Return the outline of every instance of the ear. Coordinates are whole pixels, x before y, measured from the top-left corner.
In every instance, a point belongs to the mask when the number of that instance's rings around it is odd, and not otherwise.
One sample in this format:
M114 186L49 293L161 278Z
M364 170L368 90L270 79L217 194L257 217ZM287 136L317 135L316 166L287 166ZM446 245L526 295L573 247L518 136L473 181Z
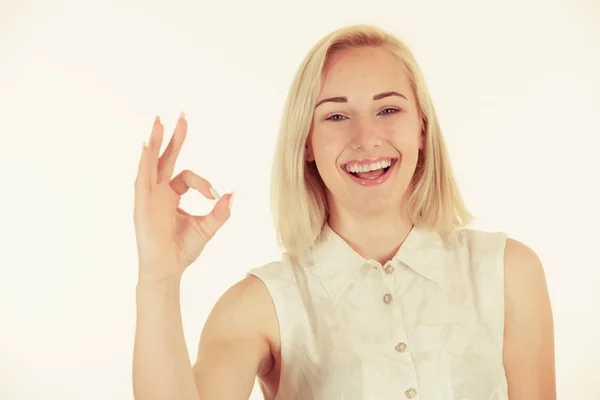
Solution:
M425 141L426 139L425 132L421 131L421 133L419 137L419 144L418 148L419 150L423 150L425 146Z
M305 150L304 155L306 161L308 162L312 162L315 160L314 157L314 152L313 154L312 146L307 143L305 146Z

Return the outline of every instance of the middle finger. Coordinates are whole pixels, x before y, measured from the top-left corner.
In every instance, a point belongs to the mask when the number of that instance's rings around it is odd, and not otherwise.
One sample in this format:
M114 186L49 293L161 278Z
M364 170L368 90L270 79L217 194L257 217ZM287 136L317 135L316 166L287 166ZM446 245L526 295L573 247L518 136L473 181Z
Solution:
M162 156L160 157L158 165L158 183L170 180L174 171L175 165L177 159L186 136L187 128L187 122L184 113L182 112L179 117L173 134Z

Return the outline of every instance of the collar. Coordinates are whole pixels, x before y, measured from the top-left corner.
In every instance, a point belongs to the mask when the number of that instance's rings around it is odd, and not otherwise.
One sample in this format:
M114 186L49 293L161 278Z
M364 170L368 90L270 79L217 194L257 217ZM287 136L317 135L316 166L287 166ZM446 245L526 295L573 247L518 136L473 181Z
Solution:
M316 244L307 255L312 260L305 260L314 268L314 272L320 279L332 297L337 300L352 281L358 277L365 264L380 265L377 261L364 258L359 254L327 224L325 224ZM397 252L390 261L397 268L406 265L420 275L431 281L439 284L443 282L444 274L444 264L439 257L443 255L444 243L440 234L413 227Z

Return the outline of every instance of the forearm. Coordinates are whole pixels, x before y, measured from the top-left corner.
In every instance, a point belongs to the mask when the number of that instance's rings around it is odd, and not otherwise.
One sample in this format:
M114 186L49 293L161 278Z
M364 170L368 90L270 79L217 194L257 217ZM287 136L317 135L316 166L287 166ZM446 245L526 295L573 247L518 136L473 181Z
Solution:
M136 400L172 399L191 400L199 399L183 331L180 304L180 281L161 284L152 284L138 283L136 290L136 328L133 361L133 384L134 396Z

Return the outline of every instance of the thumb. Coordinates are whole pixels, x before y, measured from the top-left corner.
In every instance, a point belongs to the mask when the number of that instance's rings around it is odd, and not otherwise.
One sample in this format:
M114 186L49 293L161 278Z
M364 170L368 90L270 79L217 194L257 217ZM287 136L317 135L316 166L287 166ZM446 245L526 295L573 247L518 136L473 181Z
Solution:
M223 196L219 199L209 214L204 216L196 217L200 219L199 223L204 226L205 230L210 236L212 238L216 233L230 217L231 213L230 211L233 199L233 193L230 193Z

